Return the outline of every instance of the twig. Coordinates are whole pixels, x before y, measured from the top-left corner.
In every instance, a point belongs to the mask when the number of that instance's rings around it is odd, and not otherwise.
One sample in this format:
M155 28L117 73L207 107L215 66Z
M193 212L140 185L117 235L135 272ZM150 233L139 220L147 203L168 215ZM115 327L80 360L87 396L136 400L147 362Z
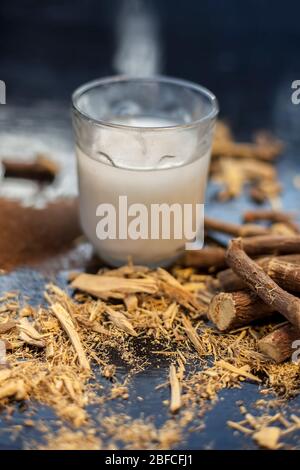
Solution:
M231 223L226 221L215 219L209 217L205 217L205 229L208 230L218 231L219 232L228 234L237 237L241 236L242 237L261 235L270 233L270 229L260 226L262 225L246 224L243 225L239 224Z
M299 233L300 229L298 225L294 222L293 218L293 214L291 214L284 212L274 210L270 209L262 209L264 210L248 211L244 213L244 221L247 223L251 223L259 221L269 221L273 223L283 223L288 226L292 228L294 231Z
M199 337L196 331L192 326L190 320L186 317L184 315L182 321L187 335L194 347L197 352L198 352L199 356L203 356L203 349L200 342Z
M250 256L257 256L271 254L277 255L282 254L291 254L300 253L300 236L289 237L272 235L268 235L264 236L256 236L249 238L244 238L241 242L243 250Z
M221 247L213 246L209 246L202 249L203 250L198 250L186 252L184 258L182 259L182 263L184 266L195 267L206 269L214 267L215 268L223 268L225 265L225 250Z
M228 269L221 271L217 274L217 278L219 282L221 289L226 292L230 292L239 290L244 289L247 287L240 277L235 274L229 267ZM270 258L270 257L260 259L255 261L268 273L272 278L272 272L271 273L265 270L268 268L268 262L272 261L273 265L276 261L289 263L294 265L299 264L300 267L300 254L296 255L285 255L277 257ZM289 288L285 285L283 277L278 282L282 288ZM277 280L274 278L275 282Z
M52 182L59 171L59 166L55 162L51 160L43 154L37 154L35 160L30 162L17 160L5 159L2 160L2 164L4 168L4 176L9 177L29 179L41 181L45 181Z

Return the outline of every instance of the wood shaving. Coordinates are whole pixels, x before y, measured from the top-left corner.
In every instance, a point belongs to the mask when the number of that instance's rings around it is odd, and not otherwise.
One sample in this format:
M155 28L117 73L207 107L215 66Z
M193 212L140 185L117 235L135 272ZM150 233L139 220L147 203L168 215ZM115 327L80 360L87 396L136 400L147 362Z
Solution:
M61 324L66 333L70 339L76 352L78 356L78 360L81 367L86 370L90 370L90 365L82 346L80 339L76 331L73 323L67 311L60 305L61 304L56 303L51 306L51 308L54 314L57 318Z
M179 380L176 371L174 364L171 364L170 367L169 378L170 382L171 394L170 405L170 409L171 413L175 413L180 409L181 405L181 389Z

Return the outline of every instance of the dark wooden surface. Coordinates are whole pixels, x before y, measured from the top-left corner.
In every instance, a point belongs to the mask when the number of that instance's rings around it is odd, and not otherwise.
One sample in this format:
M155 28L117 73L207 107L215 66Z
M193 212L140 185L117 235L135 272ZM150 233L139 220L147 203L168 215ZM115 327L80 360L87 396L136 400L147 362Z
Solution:
M213 448L217 449L256 448L252 441L234 433L225 425L228 419L239 420L241 416L236 402L242 399L251 412L256 413L250 406L261 396L256 385L245 383L241 390L225 390L220 393L218 402L204 417L205 429L201 431L187 432L179 447L193 449ZM155 386L165 381L168 375L168 366L163 360L159 361L153 354L151 360L152 364L143 372L135 376L129 384L130 397L128 401L119 400L111 402L107 405L107 414L115 412L128 414L133 417L151 417L159 427L169 416L168 410L162 401L169 398L169 388L155 390ZM39 112L28 109L24 114L29 117L24 128L19 122L15 136L22 134L25 128L29 145L42 135L45 145L56 145L58 149L54 156L61 155L60 162L70 181L66 183L58 183L57 191L71 194L76 192L76 183L72 169L75 163L71 145L68 112L64 108L65 119L60 111L60 122L65 124L57 131L57 123L53 118L57 111L50 108L45 110L45 114L42 119ZM43 302L44 287L50 277L63 287L66 286L66 278L69 266L69 257L60 257L54 264L52 259L36 269L21 268L9 274L0 277L0 296L4 291L17 290L24 296L29 296L33 305L38 305ZM33 439L37 441L41 438L33 428L23 428L15 441L11 440L11 426L20 424L34 408L34 420L45 420L50 429L57 429L56 417L49 408L32 403L15 408L11 421L6 422L4 412L0 417L0 448L21 448ZM299 193L292 184L295 173L300 171L296 150L288 150L281 158L278 164L281 180L284 186L283 203L284 208L292 210L299 208ZM208 214L231 220L238 221L242 211L253 206L245 194L238 200L222 204L217 203L214 198L216 186L211 183L208 188L206 210ZM92 253L91 247L86 243L72 258L78 267L84 268ZM1 133L7 139L6 130L14 127L16 116L24 116L22 109L10 108L14 118L7 117ZM289 407L296 414L300 412L300 398L290 401ZM121 382L128 372L120 362L118 369L118 377ZM300 435L293 435L286 440L293 446L300 444ZM45 202L50 195L46 191L35 200ZM98 380L108 389L109 383L99 375ZM143 396L144 402L136 401L136 396ZM97 407L90 413L97 415Z

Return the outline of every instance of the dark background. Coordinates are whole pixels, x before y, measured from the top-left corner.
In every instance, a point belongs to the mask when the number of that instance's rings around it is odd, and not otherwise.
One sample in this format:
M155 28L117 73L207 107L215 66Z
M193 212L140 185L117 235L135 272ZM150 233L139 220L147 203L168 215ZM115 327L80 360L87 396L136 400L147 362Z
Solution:
M168 75L182 77L202 84L214 91L220 102L222 115L229 119L237 130L276 126L278 119L278 101L289 106L292 81L300 78L300 3L296 0L281 1L261 0L154 0L150 1L144 0L144 5L152 10L156 16L160 32L162 59L162 72ZM116 24L122 0L62 0L58 1L25 0L21 1L1 0L0 9L0 78L7 83L7 103L35 100L68 100L73 89L82 83L91 79L115 73L112 62L116 47Z

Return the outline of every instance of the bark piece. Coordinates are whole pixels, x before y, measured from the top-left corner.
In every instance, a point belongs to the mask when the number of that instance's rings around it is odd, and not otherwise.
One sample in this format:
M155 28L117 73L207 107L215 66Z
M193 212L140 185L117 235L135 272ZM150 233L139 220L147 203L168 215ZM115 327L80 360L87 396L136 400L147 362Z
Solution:
M52 359L54 356L55 355L54 346L53 342L51 342L47 344L46 349L46 356L48 360Z
M227 252L226 259L228 264L233 270L245 283L252 291L256 292L259 297L267 304L286 317L296 328L300 329L300 300L296 297L279 287L263 270L260 266L247 255L243 249L243 244L242 239L235 239L230 242Z
M57 272L62 269L81 267L88 263L87 254L74 249L74 241L81 233L80 226L79 228L77 198L63 199L56 202L49 202L45 208L25 207L20 202L7 199L2 197L0 201L0 267L8 271L18 266L32 266L38 264L43 271L49 273Z
M106 364L101 370L102 376L108 379L110 379L114 377L116 373L116 366L113 364Z
M85 370L90 370L90 366L79 337L72 320L69 314L59 303L54 303L56 304L51 305L51 309L63 328L70 340L77 354L79 363L81 367Z
M273 308L263 302L254 292L244 290L246 291L239 291L227 293L222 292L214 296L209 307L208 317L217 327L221 331L227 331L250 323L258 319L263 318L269 315L273 312Z
M294 351L296 350L292 348L292 343L296 340L300 340L300 332L294 326L290 324L285 325L276 329L270 333L259 340L258 345L259 350L264 354L277 363L280 363L290 358Z
M101 275L95 275L82 273L71 282L71 287L78 289L99 298L106 299L111 298L124 299L129 294L143 292L153 294L157 292L157 283L153 278L133 279L129 279L125 278Z

